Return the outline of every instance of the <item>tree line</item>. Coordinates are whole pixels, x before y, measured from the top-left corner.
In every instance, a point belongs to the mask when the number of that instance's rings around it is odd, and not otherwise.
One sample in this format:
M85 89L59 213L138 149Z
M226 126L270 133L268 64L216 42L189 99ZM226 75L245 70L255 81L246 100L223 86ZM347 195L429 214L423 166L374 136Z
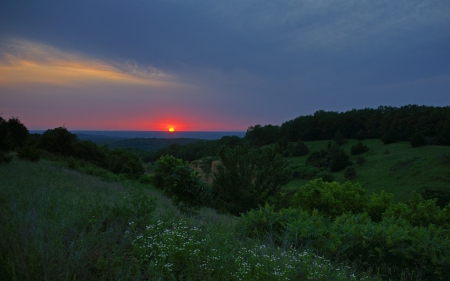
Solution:
M425 144L431 144L450 145L450 106L441 107L410 105L399 107L381 106L377 108L354 109L344 112L318 110L312 115L301 116L285 122L281 126L273 125L256 125L248 128L245 139L254 145L261 146L277 142L284 139L290 142L295 142L299 140L307 141L324 140L334 139L336 133L340 131L344 138L363 140L368 139L380 139L386 144L402 141L410 141L415 138L419 137L423 138Z
M62 157L65 159L75 159L79 162L88 163L109 171L115 174L120 174L130 179L138 179L144 174L144 170L142 160L134 153L122 148L117 148L111 149L106 145L99 146L90 141L83 140L79 140L77 136L68 131L64 126L46 130L42 135L38 134L30 134L25 125L16 117L12 117L8 120L3 119L0 115L0 163L9 163L13 158L10 152L15 151L19 159L28 160L34 162L38 161L43 155L49 158L55 158Z

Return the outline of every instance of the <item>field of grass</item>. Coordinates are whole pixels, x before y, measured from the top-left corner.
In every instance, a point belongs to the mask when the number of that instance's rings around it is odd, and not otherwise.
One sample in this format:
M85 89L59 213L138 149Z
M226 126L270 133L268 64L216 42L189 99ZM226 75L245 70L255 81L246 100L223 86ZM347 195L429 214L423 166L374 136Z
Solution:
M446 163L445 155L450 155L450 146L443 146L429 145L415 148L411 147L410 142L402 142L385 145L379 140L366 140L361 141L368 146L370 150L363 154L356 156L351 156L351 146L357 143L357 140L349 140L342 147L349 156L357 173L356 178L351 182L359 182L368 194L378 193L382 190L394 194L394 201L405 201L409 199L413 190L418 191L426 187L438 187L449 188L450 184L450 165ZM326 150L329 141L313 141L311 142L305 142L311 152L318 151L322 149ZM293 190L309 182L307 179L294 179L282 188L285 190ZM288 161L293 164L304 165L309 154L301 157L288 158ZM343 170L342 172L333 173L336 181L342 183L346 181ZM367 161L361 165L356 164L356 159L361 156Z
M239 229L239 218L218 214L213 209L203 208L198 216L188 217L181 214L173 207L170 200L150 186L130 181L106 182L97 177L80 173L43 159L36 164L15 159L9 164L0 166L0 280L374 280L346 266L338 266L305 249L301 251L292 250L288 245L274 245L270 238L258 240L246 238Z

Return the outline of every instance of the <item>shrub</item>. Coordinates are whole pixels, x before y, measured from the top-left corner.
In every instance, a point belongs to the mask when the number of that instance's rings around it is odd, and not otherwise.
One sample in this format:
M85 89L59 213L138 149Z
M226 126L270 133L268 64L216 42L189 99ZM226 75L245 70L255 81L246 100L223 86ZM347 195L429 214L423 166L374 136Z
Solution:
M340 148L337 144L333 144L329 143L328 147L326 152L323 150L316 152L311 153L309 157L308 157L306 161L306 165L310 165L314 166L318 168L325 167L329 168L331 172L337 172L342 170L346 168L345 167L353 165L351 161L350 161L348 156L343 149Z
M6 126L12 140L12 149L22 146L29 136L29 134L28 130L22 122L16 117L12 117L6 122Z
M361 142L358 142L358 143L352 146L351 149L351 155L359 155L368 151L369 151L369 149L366 145Z
M355 168L351 166L347 167L346 167L344 171L344 177L349 180L356 178L357 173L356 172Z
M365 192L358 183L352 184L351 182L347 182L341 185L337 182L328 183L320 179L316 179L301 187L299 187L293 199L292 203L293 207L301 207L302 209L311 211L316 209L325 215L334 217L346 212L358 213L363 212L367 205L367 199L365 195Z
M427 227L413 227L403 218L387 217L379 222L373 222L367 214L343 214L331 219L325 218L320 211L307 212L299 208L282 209L277 212L270 206L266 206L242 215L239 225L248 236L261 238L268 237L278 245L300 249L306 246L335 261L349 263L367 270L373 270L387 280L448 280L450 276L448 254L450 250L450 240L448 240L448 230L431 225Z
M375 194L375 193L369 198L367 208L366 206L366 211L373 221L378 222L382 221L382 216L390 206L391 206L394 195L390 193L386 193L386 192L382 190L380 194Z
M418 193L426 200L432 199L436 199L436 205L442 208L449 204L450 204L450 190L449 188L441 187L427 187L423 189Z
M293 155L294 156L298 157L306 155L309 153L309 149L303 141L299 140L296 144L294 148Z
M339 130L335 133L334 140L336 144L341 145L345 144L346 141L341 131Z
M17 149L17 155L19 159L24 160L28 160L32 162L38 162L41 156L41 150L40 152L37 148L37 144L36 142L31 140L32 139L28 139L28 140L24 142L23 146Z
M319 172L316 176L316 177L312 178L314 179L316 178L321 179L325 182L330 182L330 183L334 181L335 179L334 175L330 173L325 171L323 171Z
M190 215L198 213L199 207L203 206L207 197L207 192L205 184L197 174L194 170L187 165L180 165L182 166L177 166L171 176L172 182L170 189L172 196L172 200L175 206L182 212Z
M139 179L145 172L142 161L136 154L126 150L122 148L117 148L109 151L108 155L109 165L108 170L109 170L116 174L121 174L125 175L128 179Z
M73 147L74 143L79 139L75 134L70 133L65 127L59 127L54 129L50 129L44 132L40 138L39 144L40 148L44 149L50 152L63 155L64 156L68 156L73 155Z
M165 156L161 156L157 161L157 166L154 172L154 183L155 187L163 190L167 195L171 196L170 192L170 188L172 181L171 177L177 167L187 165L187 162L185 162L181 159L175 157L171 155L167 155Z
M256 207L260 204L264 204L270 196L278 194L282 186L288 181L290 176L285 168L287 165L277 154L276 147L271 147L263 149L244 147L239 146L233 149L222 149L220 152L220 163L217 167L217 172L212 173L214 181L212 186L215 199L216 208L229 212L236 215Z

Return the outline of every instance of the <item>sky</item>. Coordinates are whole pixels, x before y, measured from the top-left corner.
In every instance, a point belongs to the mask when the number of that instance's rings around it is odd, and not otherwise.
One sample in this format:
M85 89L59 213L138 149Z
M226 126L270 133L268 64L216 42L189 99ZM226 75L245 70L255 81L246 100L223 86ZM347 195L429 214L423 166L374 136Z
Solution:
M178 131L245 131L250 125L280 125L286 121L321 110L342 112L347 110L413 104L435 106L450 106L450 0L380 0L376 1L354 0L226 0L110 0L106 1L17 0L0 2L0 113L3 118L17 117L31 130L43 130L63 126L71 130L167 130L171 127Z

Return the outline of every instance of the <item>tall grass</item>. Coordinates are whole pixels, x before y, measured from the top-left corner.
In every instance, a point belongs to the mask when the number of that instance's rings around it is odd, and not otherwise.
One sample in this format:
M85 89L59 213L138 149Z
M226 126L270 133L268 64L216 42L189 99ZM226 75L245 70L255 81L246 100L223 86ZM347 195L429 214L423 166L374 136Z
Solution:
M48 161L41 161L35 164L14 159L10 164L0 166L0 280L7 280L366 280L370 278L353 275L355 270L333 264L307 251L295 251L289 248L278 248L269 237L260 241L244 237L236 226L237 218L219 214L208 208L203 208L198 216L187 217L179 213L172 205L170 200L152 188L136 182L105 182L96 177L79 173Z

